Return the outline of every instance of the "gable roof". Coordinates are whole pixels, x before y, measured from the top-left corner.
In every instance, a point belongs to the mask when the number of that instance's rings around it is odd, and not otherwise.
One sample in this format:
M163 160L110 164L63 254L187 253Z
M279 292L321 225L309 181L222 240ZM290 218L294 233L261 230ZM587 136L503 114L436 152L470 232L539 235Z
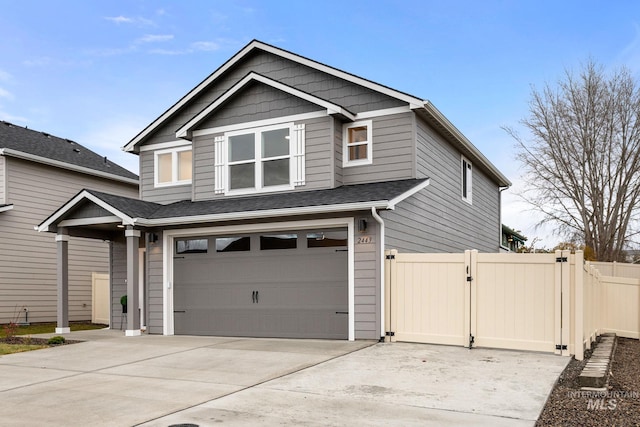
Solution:
M81 145L73 141L12 124L4 121L0 121L0 155L15 157L102 177L138 185L138 176L117 164Z
M327 109L327 114L344 118L351 121L355 121L355 114L341 106L272 79L255 72L250 72L232 87L176 131L176 137L182 138L191 139L191 131L201 122L211 114L219 107L232 98L235 94L248 85L254 82L259 82Z
M473 161L481 165L501 187L507 187L512 184L443 114L429 101L397 90L299 55L254 39L168 109L145 128L122 148L124 151L133 152L136 146L141 143L165 122L206 89L218 78L240 61L256 49L270 53L353 83L384 94L407 103L409 107L420 115L445 136L456 147ZM177 137L189 138L189 130L194 126L193 119L178 129ZM214 110L217 106L217 100L209 106Z
M166 205L90 190L83 190L39 225L37 231L46 231L85 200L89 200L105 209L122 220L124 225L161 226L272 217L280 216L327 213L371 209L394 209L395 205L428 186L430 179L407 179L403 180L341 186L337 188L262 195L192 202L188 201L180 201Z

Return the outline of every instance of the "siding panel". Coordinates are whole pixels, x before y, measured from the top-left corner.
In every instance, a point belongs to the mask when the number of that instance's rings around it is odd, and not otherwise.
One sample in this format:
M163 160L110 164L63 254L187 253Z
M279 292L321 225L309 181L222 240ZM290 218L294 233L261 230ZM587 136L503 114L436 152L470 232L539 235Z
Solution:
M104 179L17 159L0 157L4 162L7 173L8 198L15 208L0 215L0 324L14 319L16 312L25 307L29 309L29 322L56 321L56 275L57 271L55 235L48 233L37 233L33 228L82 189L87 188L130 197L137 197L137 186L112 182ZM71 321L91 320L91 272L109 273L108 244L100 240L93 240L71 237L69 247L69 317Z
M476 249L487 252L498 252L500 227L499 221L500 195L498 186L489 179L485 173L478 168L473 167L473 204L470 205L461 199L461 178L460 153L420 119L417 119L417 170L419 178L430 177L430 185L424 190L398 205L395 211L386 211L381 213L385 221L387 229L387 249L395 248L402 252L457 252L467 249Z

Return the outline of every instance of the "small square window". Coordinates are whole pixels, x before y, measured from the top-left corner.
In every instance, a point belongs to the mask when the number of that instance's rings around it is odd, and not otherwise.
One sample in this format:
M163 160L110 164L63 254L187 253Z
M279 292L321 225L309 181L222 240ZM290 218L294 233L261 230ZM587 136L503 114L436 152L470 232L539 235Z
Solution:
M276 235L264 235L260 236L260 250L293 249L297 248L297 234L280 234Z
M235 252L250 251L250 237L247 236L243 237L216 237L216 252Z
M346 125L343 137L343 166L347 167L349 166L366 165L372 163L372 121L367 121L353 123Z
M176 254L202 253L208 253L208 239L182 239L180 240L176 240Z
M188 184L191 183L192 175L192 151L190 146L169 149L155 152L155 186L164 186Z

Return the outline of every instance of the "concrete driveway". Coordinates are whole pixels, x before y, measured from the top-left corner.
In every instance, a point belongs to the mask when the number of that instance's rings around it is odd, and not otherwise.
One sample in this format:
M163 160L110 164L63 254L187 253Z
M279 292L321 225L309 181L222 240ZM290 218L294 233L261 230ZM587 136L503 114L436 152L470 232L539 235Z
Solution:
M555 381L568 362L568 358L544 354L399 343L389 344L339 341L147 336L123 337L120 331L73 332L70 338L87 339L84 343L0 357L0 398L3 402L2 425L172 426L177 424L214 425L420 425L533 425Z

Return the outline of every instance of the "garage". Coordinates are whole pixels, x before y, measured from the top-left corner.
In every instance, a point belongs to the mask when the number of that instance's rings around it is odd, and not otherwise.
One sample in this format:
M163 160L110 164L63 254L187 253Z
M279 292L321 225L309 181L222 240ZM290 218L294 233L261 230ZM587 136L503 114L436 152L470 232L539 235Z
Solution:
M175 334L225 336L348 339L348 261L347 228L333 228L247 234L182 237L174 239L173 294L174 328Z

